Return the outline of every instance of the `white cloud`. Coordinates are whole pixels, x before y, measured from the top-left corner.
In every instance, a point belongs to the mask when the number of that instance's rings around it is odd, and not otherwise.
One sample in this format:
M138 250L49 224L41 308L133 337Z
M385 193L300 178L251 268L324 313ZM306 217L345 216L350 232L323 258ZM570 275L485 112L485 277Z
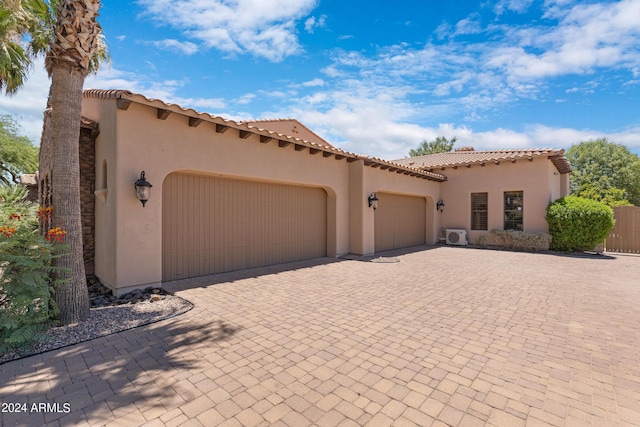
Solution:
M269 91L265 90L262 90L258 91L261 96L264 96L272 98L280 98L282 99L287 98L291 95L287 93L287 92L279 90L273 90Z
M475 78L475 74L471 71L463 71L455 75L456 79L448 81L438 85L434 90L434 94L437 96L448 96L452 92L458 92L462 91L465 85L474 78Z
M307 87L317 87L324 86L325 84L324 80L317 78L313 79L313 80L302 83L302 86Z
M635 82L640 71L640 0L624 0L619 2L588 4L561 1L547 2L545 8L557 8L557 17L512 26L493 24L483 30L480 25L480 15L472 14L458 23L454 31L446 21L433 33L438 39L457 34L472 34L482 30L485 37L457 42L455 37L438 42L430 41L420 49L404 43L379 48L374 54L337 49L332 52L331 63L322 69L327 87L333 86L338 90L349 81L356 80L374 91L379 87L396 88L410 87L397 101L418 102L417 112L428 110L439 118L446 119L447 114L459 114L472 120L481 120L493 111L503 109L522 100L538 100L547 94L555 78L565 76L587 76L602 70L631 73L633 77L621 77L627 81ZM530 0L502 2L504 7L516 11L522 11L533 6ZM593 81L581 84L581 94L593 93L601 82Z
M213 47L230 54L248 53L276 62L282 61L285 57L299 53L302 49L298 42L296 34L296 23L315 8L317 0L238 0L234 1L212 0L140 0L137 2L145 8L145 14L164 25L169 25L183 32L185 36L199 40L206 46ZM314 27L318 24L314 20Z
M341 71L339 71L337 65L333 64L333 65L328 66L320 70L321 72L329 77L336 78L346 74Z
M237 104L244 105L250 104L256 97L257 95L252 93L248 93L248 94L243 95L235 101Z
M494 8L495 13L498 15L504 14L506 9L507 10L518 13L522 13L526 12L533 2L533 0L500 0Z
M149 43L156 47L160 49L172 51L180 53L187 55L191 55L198 52L198 46L192 42L184 41L180 41L173 39L164 39L166 40L153 41Z
M313 33L314 31L315 23L316 19L313 15L312 17L309 17L305 22L305 31L309 33Z
M173 102L181 106L185 106L190 107L203 112L210 112L213 114L224 114L222 113L216 113L221 111L227 107L225 100L221 98L189 98L175 97Z
M637 48L640 41L640 0L624 0L619 2L591 4L578 4L565 11L557 26L541 26L511 30L503 45L487 51L485 65L500 70L512 79L536 79L571 74L585 74L602 67L620 67L632 70L640 67L640 53Z
M327 16L325 15L321 15L318 19L314 16L308 18L305 22L305 31L311 34L314 33L315 29L318 28L322 28L326 27L326 22Z
M471 146L478 150L515 149L524 148L561 148L568 149L571 145L587 140L607 136L611 141L624 144L636 152L640 152L640 126L616 132L605 132L596 130L553 127L540 124L531 124L520 130L505 128L477 131L467 126L451 123L441 123L436 126L422 126L393 116L393 107L370 101L358 106L337 105L324 112L317 109L302 108L294 109L294 115L309 127L335 145L348 151L391 160L407 157L410 149L415 148L424 140L432 140L439 136L450 138L457 137L456 147Z
M146 88L140 77L134 73L124 72L114 67L103 67L98 73L87 76L84 86L85 89L118 89L127 90L137 93Z
M443 40L449 37L452 33L452 29L451 25L447 22L442 22L436 29L434 32L438 40Z
M468 17L460 21L456 24L455 31L454 35L477 34L482 32L483 30L478 14L473 14Z

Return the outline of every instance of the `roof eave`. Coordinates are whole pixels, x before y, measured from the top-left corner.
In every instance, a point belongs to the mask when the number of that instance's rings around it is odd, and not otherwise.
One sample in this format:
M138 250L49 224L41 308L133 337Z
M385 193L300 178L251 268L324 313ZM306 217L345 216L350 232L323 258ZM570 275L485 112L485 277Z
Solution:
M259 135L263 143L272 140L279 140L281 148L293 143L298 147L307 148L316 152L323 152L324 157L334 156L337 160L345 158L349 161L363 160L367 166L380 167L395 172L402 173L419 178L440 182L446 181L447 177L443 175L409 167L381 159L349 152L330 146L315 143L288 135L281 134L244 123L226 119L206 113L199 112L190 108L184 108L178 105L165 102L161 100L148 98L140 94L136 94L126 90L107 90L91 89L83 91L83 97L87 98L108 99L118 100L118 109L127 110L132 102L153 107L158 109L158 118L162 114L165 119L170 112L208 121L222 127L238 129L242 133L242 137L246 138L252 134Z

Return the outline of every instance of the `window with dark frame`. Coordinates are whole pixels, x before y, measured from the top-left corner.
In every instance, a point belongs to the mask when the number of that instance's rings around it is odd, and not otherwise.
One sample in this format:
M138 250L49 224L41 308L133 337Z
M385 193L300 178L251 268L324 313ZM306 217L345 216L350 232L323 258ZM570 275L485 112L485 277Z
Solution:
M510 230L523 231L523 191L512 191L510 192L504 192L504 230Z
M488 193L471 193L471 230L488 230Z

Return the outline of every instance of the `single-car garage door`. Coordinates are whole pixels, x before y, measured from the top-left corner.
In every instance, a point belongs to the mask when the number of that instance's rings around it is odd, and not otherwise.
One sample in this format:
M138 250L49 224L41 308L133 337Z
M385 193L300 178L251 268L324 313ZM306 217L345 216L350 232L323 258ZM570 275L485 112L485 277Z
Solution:
M375 213L375 252L425 244L426 226L426 202L425 198L385 193L376 193L379 200L377 209Z
M163 280L173 280L210 274L326 256L327 227L327 197L324 189L215 177L175 173L168 176L163 185Z

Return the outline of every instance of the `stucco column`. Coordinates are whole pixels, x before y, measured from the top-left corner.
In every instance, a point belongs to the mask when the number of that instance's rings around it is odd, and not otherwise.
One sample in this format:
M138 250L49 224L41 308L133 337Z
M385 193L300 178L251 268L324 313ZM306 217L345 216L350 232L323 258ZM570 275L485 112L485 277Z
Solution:
M358 255L365 255L374 253L374 244L375 240L374 231L374 210L368 207L367 198L371 192L367 188L365 180L365 168L363 160L359 160L349 164L349 252Z

